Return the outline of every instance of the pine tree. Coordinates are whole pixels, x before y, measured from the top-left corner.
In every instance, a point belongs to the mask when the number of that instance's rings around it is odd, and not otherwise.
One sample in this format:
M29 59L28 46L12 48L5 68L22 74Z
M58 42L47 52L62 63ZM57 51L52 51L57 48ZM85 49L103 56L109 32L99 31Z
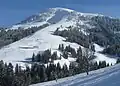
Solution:
M77 55L78 57L82 57L82 50L80 46L77 51Z
M32 61L33 62L35 62L35 54L33 52Z
M15 74L18 74L19 70L19 67L17 63L15 69Z
M60 73L61 71L61 67L59 61L57 64L56 70L57 74L57 78L60 78L61 77Z
M68 68L66 64L64 64L62 69L63 71L64 76L62 77L66 77L69 76Z
M62 43L61 48L62 53L64 50L64 45Z
M120 63L120 59L118 58L116 62L116 64Z
M64 51L63 53L63 57L66 59L68 59L68 52Z
M57 60L57 52L53 52L52 57L51 55L51 60Z
M42 62L42 58L39 52L36 57L36 61L38 62Z

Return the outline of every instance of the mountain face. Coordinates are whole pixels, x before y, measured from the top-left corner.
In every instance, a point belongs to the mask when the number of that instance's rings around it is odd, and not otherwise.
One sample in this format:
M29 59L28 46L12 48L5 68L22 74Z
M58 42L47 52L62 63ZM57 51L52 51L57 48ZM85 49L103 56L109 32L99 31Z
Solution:
M27 29L25 28L32 27L37 26L37 27L44 24L54 24L59 22L62 21L66 22L70 21L76 24L72 25L70 26L73 26L73 28L78 28L80 30L85 34L87 33L91 35L92 39L90 40L92 40L96 43L102 46L112 45L113 44L117 42L119 43L120 41L120 20L118 19L117 19L110 17L105 16L98 14L83 13L77 12L76 11L64 8L50 8L46 10L45 10L42 12L38 14L34 15L33 15L22 21L17 25L13 26L11 29L23 28ZM99 40L100 39L102 40Z
M69 21L71 21L78 22L80 17L81 22L82 20L87 21L93 16L97 16L99 14L94 14L84 13L76 12L76 11L64 8L50 8L48 9L47 9L39 13L40 14L33 15L24 20L19 23L15 25L12 25L14 26L10 29L17 29L19 27L27 28L33 26L40 26L40 23L48 23L52 24L57 23L62 20Z
M84 52L84 48L89 48L90 43L92 43L95 47L95 54L96 58L93 60L98 61L103 61L105 60L106 62L111 64L112 63L114 64L116 61L116 59L112 58L110 58L100 53L98 52L100 52L106 47L116 43L119 43L120 39L120 20L118 19L113 18L105 16L98 14L83 13L68 9L64 8L50 8L38 14L34 15L31 16L17 24L8 29L9 30L25 30L29 29L33 27L39 27L45 25L43 24L47 24L49 25L45 27L36 31L34 34L30 34L30 36L24 37L24 38L20 40L10 44L0 49L0 59L4 60L6 62L18 63L23 66L27 59L31 58L33 53L37 54L38 52L43 51L47 49L51 49L52 52L56 51L58 55L58 58L61 54L61 53L58 49L59 44L64 44L64 46L68 46L69 45L73 48L78 49L80 45L82 49ZM55 63L59 63L58 62L63 65L65 63L69 65L71 61L76 60L71 57L67 59L62 58L61 60L56 60Z
M72 20L74 18L78 18L76 17L81 16L88 17L93 16L96 14L91 14L83 13L85 14L78 12L76 12L76 11L64 8L50 8L46 10L45 10L39 14L33 15L29 17L25 20L20 23L24 23L37 22L44 22L45 21L51 23L55 23L60 21L64 18L66 18L68 20Z

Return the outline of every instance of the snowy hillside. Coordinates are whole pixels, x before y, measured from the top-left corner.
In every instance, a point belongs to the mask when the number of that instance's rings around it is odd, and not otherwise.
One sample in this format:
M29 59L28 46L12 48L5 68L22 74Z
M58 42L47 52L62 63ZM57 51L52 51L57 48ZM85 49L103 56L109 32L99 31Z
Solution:
M52 25L37 32L31 36L29 37L25 37L27 38L21 39L21 40L11 44L7 46L6 46L0 50L0 57L1 57L0 59L4 60L6 62L12 62L12 63L16 62L14 63L18 62L27 61L24 59L30 58L31 58L31 57L33 53L33 52L35 53L39 53L37 52L41 51L48 49L51 49L55 51L57 50L59 44L71 45L71 47L76 48L80 47L79 46L79 45L75 43L66 42L62 41L65 39L59 36L56 36L52 35L52 32L56 30L56 28L60 26L61 25L68 26L66 25L70 26L69 25L74 23L72 22L67 22L65 23L62 21L57 24ZM28 47L27 49L23 47Z
M101 69L93 71L91 71L89 75L86 75L86 73L84 73L77 75L69 77L67 77L62 79L58 79L57 82L55 80L53 81L46 82L38 84L30 85L31 86L119 86L120 84L120 77L119 79L120 75L120 64L106 68Z
M57 51L59 57L60 53L57 49L59 44L63 44L66 46L70 45L72 47L76 49L80 46L79 44L75 43L68 42L64 41L66 39L60 36L52 35L57 28L62 27L61 30L68 29L65 27L67 27L71 26L76 27L76 24L83 25L84 25L90 29L91 27L95 27L88 24L89 21L90 23L90 18L93 16L103 16L101 15L95 14L83 13L77 12L69 9L63 8L51 8L37 15L32 16L27 19L16 25L12 25L14 26L9 29L16 29L20 28L27 29L27 28L37 26L37 27L47 23L51 24L48 27L44 28L43 29L38 31L32 35L28 37L26 37L22 39L4 47L1 49L0 50L0 60L2 60L6 62L11 62L15 65L17 63L22 66L26 64L25 62L26 62L27 60L28 62L34 52L36 55L39 51L43 51L47 49L51 49L52 53L53 51ZM95 44L96 51L95 54L98 57L94 60L97 61L104 61L104 59L107 63L114 64L116 61L116 59L110 58L104 55L98 52L104 49L99 46L100 45ZM60 62L61 64L62 66L65 62L68 66L71 60L72 61L75 59L69 58L67 60L63 59L61 60L55 61L55 63ZM85 32L85 29L81 28L81 30L84 34L88 32Z

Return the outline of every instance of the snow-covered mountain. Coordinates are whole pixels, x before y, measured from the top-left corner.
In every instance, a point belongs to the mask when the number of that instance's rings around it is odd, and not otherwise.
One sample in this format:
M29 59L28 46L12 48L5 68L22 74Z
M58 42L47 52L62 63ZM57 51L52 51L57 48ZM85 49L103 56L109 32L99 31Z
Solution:
M0 49L0 60L4 60L6 62L11 62L14 64L18 63L19 65L23 65L27 64L23 62L27 61L31 57L33 53L37 54L39 51L43 51L47 49L51 49L52 52L57 51L58 54L58 56L59 56L61 52L58 51L58 45L60 44L64 44L65 46L69 45L74 48L76 49L80 46L84 49L84 47L75 42L66 42L64 37L53 35L52 35L57 28L59 28L59 30L66 30L69 28L66 28L71 26L74 28L79 27L83 34L87 35L88 31L87 32L85 28L90 29L95 27L92 22L92 24L91 25L92 18L95 17L100 16L98 17L103 17L103 15L97 14L83 13L68 9L64 8L51 8L44 11L39 14L34 15L29 17L18 24L14 25L10 28L8 29L16 29L20 28L27 29L31 27L38 27L43 25L44 24L49 24L49 26L44 28L43 29L38 31L32 35L28 37L26 37L20 40L6 46ZM98 57L94 60L99 61L104 61L104 59L107 63L114 64L116 61L116 59L112 58L110 58L104 55L99 53L99 51L103 50L105 48L100 47L98 44L94 43L96 51L95 54ZM61 60L56 60L55 63L60 62L60 63L62 66L65 62L68 66L69 65L71 60L72 62L74 59L70 57L67 59L62 58Z
M12 29L16 29L20 27L21 28L26 28L35 26L39 26L46 23L50 23L51 24L59 22L62 20L68 21L72 20L72 21L76 22L80 21L78 20L79 18L77 17L86 17L87 19L87 21L90 17L95 16L99 16L97 15L101 16L103 15L97 14L83 13L72 10L71 9L63 8L57 7L59 8L50 8L43 11L35 15L33 15L24 20L19 23L15 25L12 25L14 26L10 28Z

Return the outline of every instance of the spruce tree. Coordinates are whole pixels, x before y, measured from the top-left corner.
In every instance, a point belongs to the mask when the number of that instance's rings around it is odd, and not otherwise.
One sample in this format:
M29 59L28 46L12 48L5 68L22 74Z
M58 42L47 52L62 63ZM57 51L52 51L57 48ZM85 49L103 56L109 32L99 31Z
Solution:
M35 62L35 54L33 52L32 58L32 62Z

